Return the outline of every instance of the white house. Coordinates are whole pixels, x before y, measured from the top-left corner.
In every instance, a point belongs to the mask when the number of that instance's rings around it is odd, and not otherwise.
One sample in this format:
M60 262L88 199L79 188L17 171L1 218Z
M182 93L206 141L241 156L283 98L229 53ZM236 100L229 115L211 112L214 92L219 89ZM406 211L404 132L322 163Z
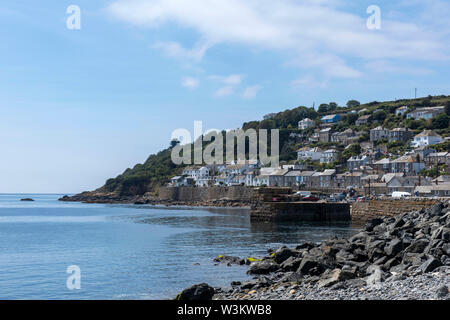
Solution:
M197 179L202 178L209 177L210 170L206 167L195 166L191 166L186 168L183 170L183 175L191 177L197 180Z
M313 161L319 161L321 158L323 154L323 151L319 148L318 147L314 148L305 147L300 149L297 152L298 160L307 160L309 159Z
M347 167L349 171L352 171L356 169L359 169L360 167L368 164L370 160L366 155L360 155L356 156L353 156L347 160Z
M308 118L302 119L304 120L299 121L298 126L300 130L305 130L307 129L315 126L315 122L312 120Z
M257 186L269 186L269 176L267 175L258 175L260 176L256 176L254 180L254 185Z
M330 149L323 152L322 155L320 159L320 163L332 163L338 160L338 151L334 149Z
M415 110L407 114L407 118L410 119L423 119L427 120L432 118L440 114L445 112L445 107L443 106L438 106L440 107L436 107L420 108Z
M407 112L408 108L407 106L403 106L397 109L396 110L395 112L396 116L401 116L405 114Z
M413 141L411 143L411 147L416 148L420 147L433 145L438 144L443 142L443 141L442 137L431 130L425 130L425 131L415 136Z

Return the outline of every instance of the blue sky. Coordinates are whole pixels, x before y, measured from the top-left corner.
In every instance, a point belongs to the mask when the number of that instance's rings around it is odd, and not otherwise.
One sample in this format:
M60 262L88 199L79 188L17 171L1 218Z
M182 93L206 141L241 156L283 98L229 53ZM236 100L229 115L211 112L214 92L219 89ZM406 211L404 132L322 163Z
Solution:
M194 120L203 120L204 129L215 128L225 129L238 127L245 121L260 119L265 114L301 105L334 101L343 104L351 98L364 102L411 98L416 86L420 96L450 94L449 63L450 24L447 15L450 10L450 2L442 0L375 1L307 0L245 0L150 0L108 1L78 0L6 1L0 0L0 137L2 141L0 163L0 192L44 192L71 193L98 188L108 177L113 177L168 145L172 131L178 128L188 128L192 133ZM78 5L81 10L81 30L69 30L66 26L68 5ZM366 25L368 5L378 5L381 10L381 30L369 30Z

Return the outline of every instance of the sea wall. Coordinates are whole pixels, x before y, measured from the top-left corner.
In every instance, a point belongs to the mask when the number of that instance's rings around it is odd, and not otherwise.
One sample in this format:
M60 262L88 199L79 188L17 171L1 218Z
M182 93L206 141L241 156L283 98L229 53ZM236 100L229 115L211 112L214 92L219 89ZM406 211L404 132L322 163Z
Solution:
M254 221L281 222L287 221L306 222L328 222L349 221L351 220L350 211L350 205L346 203L306 202L266 202L257 206L253 206L251 212L251 220Z
M158 198L163 201L187 202L188 203L197 201L202 202L215 201L219 201L223 200L228 201L239 201L247 203L250 203L254 193L254 189L243 186L224 187L216 186L214 187L163 187L159 189Z
M351 212L352 222L357 223L364 223L371 219L383 217L390 217L407 212L419 210L423 208L425 209L430 207L439 202L439 200L431 199L410 199L398 200L389 199L385 200L372 200L365 202L356 202L351 205Z

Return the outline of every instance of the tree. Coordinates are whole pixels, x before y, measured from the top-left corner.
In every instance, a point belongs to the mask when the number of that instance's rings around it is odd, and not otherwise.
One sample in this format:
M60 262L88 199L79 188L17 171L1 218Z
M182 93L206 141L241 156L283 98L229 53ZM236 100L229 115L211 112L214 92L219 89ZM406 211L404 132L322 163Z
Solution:
M349 126L354 125L356 121L358 118L358 114L354 113L350 113L345 116L344 119L343 119L347 126Z
M445 129L449 127L450 117L446 114L439 114L438 116L434 117L431 121L431 129Z
M381 122L385 120L387 116L386 112L382 110L379 111L374 114L374 119Z
M330 110L330 106L327 104L321 104L318 109L318 112L321 113L325 113L329 111Z
M359 101L355 100L349 100L347 103L347 107L350 108L355 108L361 105Z
M448 101L447 103L446 101L445 108L445 112L449 117L450 115L450 101Z
M329 111L333 111L337 109L338 108L338 104L335 102L330 102L329 105Z

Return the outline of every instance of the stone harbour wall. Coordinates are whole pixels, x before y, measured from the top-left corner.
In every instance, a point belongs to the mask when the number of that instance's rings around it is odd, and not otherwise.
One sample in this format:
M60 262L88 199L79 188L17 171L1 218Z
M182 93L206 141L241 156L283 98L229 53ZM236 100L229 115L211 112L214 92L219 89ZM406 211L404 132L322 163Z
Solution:
M201 201L201 202L226 200L229 201L241 201L246 203L250 203L254 193L254 189L243 186L222 187L218 186L214 187L163 187L159 189L158 198L163 201L169 201L190 202Z
M357 223L364 223L371 219L383 217L390 217L407 212L419 210L423 208L426 209L439 202L439 200L431 199L406 199L398 200L388 199L386 200L372 200L365 202L356 202L351 205L351 212L352 222Z

